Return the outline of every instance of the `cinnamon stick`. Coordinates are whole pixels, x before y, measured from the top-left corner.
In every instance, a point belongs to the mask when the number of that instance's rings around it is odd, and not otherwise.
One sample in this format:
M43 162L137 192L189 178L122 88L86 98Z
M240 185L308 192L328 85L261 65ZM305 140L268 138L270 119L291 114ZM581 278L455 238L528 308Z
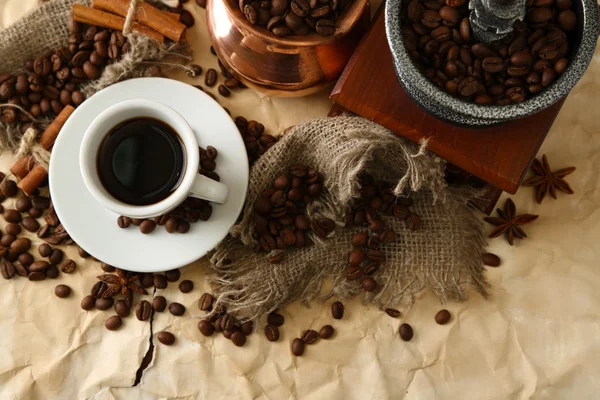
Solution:
M186 26L182 23L174 20L157 8L145 2L139 2L134 14L134 19L139 22L157 31L173 41L179 42L182 38L185 32ZM110 12L126 18L130 5L130 0L93 0L92 7Z
M59 114L43 133L38 140L40 144L44 149L49 150L51 149L61 129L66 121L75 110L72 106L68 105L67 104ZM24 157L17 161L11 168L11 172L20 179L23 179L32 169L34 165L33 157L30 156Z
M174 19L176 21L180 21L181 15L177 13L166 11L160 11L164 14L170 18Z
M28 196L31 196L34 192L46 178L48 173L45 168L39 165L35 165L35 167L22 179L20 181L17 186Z
M62 128L67 120L76 109L70 105L66 105L63 109L53 121L42 134L39 139L39 143L44 149L49 150L51 149Z
M10 170L14 175L20 179L23 179L35 165L34 158L31 156L26 156L17 161L11 168Z
M72 9L72 15L74 20L81 23L98 26L111 29L123 30L125 25L125 19L119 16L93 8L84 6L79 4L73 4ZM148 27L138 23L134 22L131 25L133 30L156 40L163 44L164 41L164 35ZM173 22L173 20L167 17L163 17L167 20Z

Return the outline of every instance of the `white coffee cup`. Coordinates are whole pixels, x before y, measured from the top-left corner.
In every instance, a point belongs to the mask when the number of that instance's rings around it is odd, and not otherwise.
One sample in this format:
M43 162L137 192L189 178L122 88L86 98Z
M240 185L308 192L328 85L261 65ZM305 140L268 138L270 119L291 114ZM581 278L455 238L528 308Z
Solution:
M185 119L173 109L159 102L141 99L137 99L118 103L102 112L91 124L85 133L80 149L79 161L82 175L85 184L95 199L107 208L121 215L137 218L150 218L166 214L178 206L189 196L198 198L221 204L225 203L229 193L228 186L198 174L200 161L198 140L196 135ZM117 125L132 119L150 117L164 122L173 128L183 142L186 161L182 178L178 187L166 198L154 204L141 206L132 205L122 202L115 198L105 189L100 180L97 169L97 160L99 149L105 138Z

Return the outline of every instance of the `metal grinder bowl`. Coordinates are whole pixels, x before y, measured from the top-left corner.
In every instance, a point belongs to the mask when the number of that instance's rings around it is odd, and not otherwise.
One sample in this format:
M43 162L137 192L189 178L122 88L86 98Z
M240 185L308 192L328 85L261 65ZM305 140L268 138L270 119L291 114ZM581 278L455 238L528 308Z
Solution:
M570 43L570 54L568 67L553 84L543 91L521 103L501 106L486 106L464 101L449 94L439 88L425 77L416 67L406 49L401 29L402 25L400 16L402 8L410 0L387 0L385 8L385 16L386 34L393 58L395 70L408 95L419 105L429 113L440 119L459 125L476 126L487 126L525 117L536 113L552 105L566 96L584 74L594 54L599 32L599 14L597 0L573 0L573 10L577 16L578 26L574 32L575 40Z

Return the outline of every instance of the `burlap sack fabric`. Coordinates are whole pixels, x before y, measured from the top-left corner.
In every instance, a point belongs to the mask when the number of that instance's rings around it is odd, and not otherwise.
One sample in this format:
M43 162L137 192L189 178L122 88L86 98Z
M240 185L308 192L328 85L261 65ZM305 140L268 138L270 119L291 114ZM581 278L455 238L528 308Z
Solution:
M0 33L0 72L14 74L23 73L25 61L34 59L48 49L53 50L68 44L69 35L68 22L73 3L91 5L91 0L53 0L44 3L38 8ZM107 66L99 79L86 83L81 90L87 97L110 85L126 79L144 76L148 73L148 68L154 65L169 67L182 67L190 58L189 50L186 44L161 44L142 35L131 33L127 34L132 49L122 57L117 63ZM38 132L31 129L24 138L15 125L0 124L0 150L18 151L19 156L31 153L39 164L46 166L49 158L48 153L34 142ZM35 121L40 129L44 129L50 121L46 119L40 119ZM169 57L168 63L162 60ZM149 3L160 3L156 0Z
M344 278L353 234L366 228L344 229L342 221L353 198L359 197L359 175L363 170L395 185L395 195L410 195L414 200L413 210L423 218L423 229L415 232L408 230L405 223L392 217L385 218L386 224L398 234L396 242L383 247L387 259L375 276L382 289L365 295L364 300L382 307L410 304L415 294L424 288L431 288L441 301L466 299L466 288L472 286L485 297L487 285L483 277L481 255L485 242L481 223L467 203L475 194L474 190L447 186L444 180L444 162L421 147L397 137L381 126L358 117L340 117L312 120L289 129L277 144L255 163L251 171L249 189L243 217L232 229L232 235L217 250L211 259L214 275L211 279L220 304L230 312L237 312L254 319L294 301L306 302L335 295L346 298L358 295L361 291L360 283ZM253 203L286 168L295 163L306 164L322 174L327 192L307 208L308 217L327 217L338 221L339 226L330 238L322 240L313 235L314 246L286 252L284 263L271 265L265 254L253 252L256 242L253 224ZM328 277L332 287L323 288Z

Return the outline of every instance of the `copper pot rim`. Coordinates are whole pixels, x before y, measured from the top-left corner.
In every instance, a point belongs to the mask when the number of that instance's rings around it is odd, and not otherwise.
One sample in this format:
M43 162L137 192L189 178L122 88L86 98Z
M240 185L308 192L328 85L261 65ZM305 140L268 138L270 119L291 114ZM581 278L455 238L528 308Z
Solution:
M312 34L304 36L290 36L282 38L274 35L264 28L255 26L249 23L239 9L238 3L231 0L212 0L215 1L223 1L226 8L236 21L239 28L244 30L262 39L263 41L284 46L293 47L307 47L325 44L332 42L346 35L360 19L365 7L369 5L369 0L353 0L349 7L343 12L342 17L336 22L336 30L334 34L330 36L324 36L316 34Z

